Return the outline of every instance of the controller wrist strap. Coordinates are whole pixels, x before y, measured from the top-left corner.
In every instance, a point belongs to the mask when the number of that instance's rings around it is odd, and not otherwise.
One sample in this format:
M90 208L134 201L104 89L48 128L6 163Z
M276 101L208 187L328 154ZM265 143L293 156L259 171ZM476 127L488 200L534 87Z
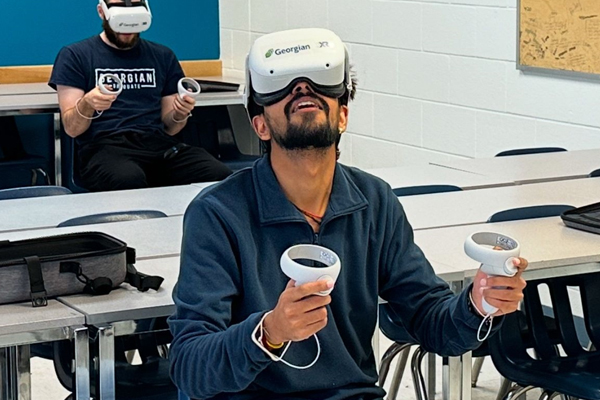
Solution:
M474 300L472 294L472 290L469 293L469 300L472 306L476 311L483 319L480 324L477 330L477 341L481 342L485 341L489 336L491 331L493 316L491 313L485 314L479 310ZM483 337L481 335L483 328L488 324L489 328Z
M316 342L317 348L317 353L314 360L310 364L303 366L299 366L292 364L285 360L283 358L293 341L288 341L283 350L280 356L278 356L267 349L263 344L263 337L264 331L263 326L264 320L268 314L269 314L273 311L268 311L270 312L265 313L256 327L253 331L251 335L253 342L275 362L281 362L285 365L295 369L302 370L307 369L313 366L318 360L320 356L321 350L320 342L316 334L313 334Z

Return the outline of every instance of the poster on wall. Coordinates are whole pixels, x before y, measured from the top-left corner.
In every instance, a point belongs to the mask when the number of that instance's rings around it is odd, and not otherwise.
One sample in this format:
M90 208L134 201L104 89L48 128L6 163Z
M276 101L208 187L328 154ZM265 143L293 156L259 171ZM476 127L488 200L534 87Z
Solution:
M535 70L598 79L600 78L600 0L519 0L518 17L518 28L519 32L518 41L517 68L524 70Z

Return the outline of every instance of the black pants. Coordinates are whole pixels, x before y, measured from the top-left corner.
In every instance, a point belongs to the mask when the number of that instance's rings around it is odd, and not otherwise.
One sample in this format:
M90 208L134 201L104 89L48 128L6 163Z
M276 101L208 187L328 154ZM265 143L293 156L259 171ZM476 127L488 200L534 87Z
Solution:
M201 182L220 181L231 174L231 170L202 148L186 145L163 133L145 134L131 132L121 135L111 136L83 146L79 151L80 175L84 185L89 191L104 191L187 184Z

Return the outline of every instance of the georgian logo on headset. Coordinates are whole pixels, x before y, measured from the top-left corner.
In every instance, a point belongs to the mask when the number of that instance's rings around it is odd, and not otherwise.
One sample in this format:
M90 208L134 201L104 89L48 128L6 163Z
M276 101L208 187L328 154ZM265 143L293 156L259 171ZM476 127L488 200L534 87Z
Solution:
M139 33L147 30L151 25L152 17L148 2L147 0L134 1L128 0L107 4L105 0L98 0L111 29L118 33Z
M284 31L264 35L256 40L247 56L245 102L246 106L250 97L259 106L266 106L276 103L285 97L299 80L306 80L317 93L334 98L339 98L352 89L347 50L340 38L331 31L317 28L309 28Z

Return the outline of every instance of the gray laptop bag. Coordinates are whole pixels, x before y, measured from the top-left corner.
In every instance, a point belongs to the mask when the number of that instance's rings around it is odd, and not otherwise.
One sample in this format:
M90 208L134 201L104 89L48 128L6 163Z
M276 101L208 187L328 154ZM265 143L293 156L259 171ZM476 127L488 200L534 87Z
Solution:
M0 241L0 304L26 301L30 298L34 307L47 306L47 298L79 293L87 293L91 295L107 294L122 283L127 282L141 291L151 289L158 290L164 278L156 276L148 276L138 272L133 265L135 261L135 250L127 247L125 243L107 234L96 232L83 232L16 241Z

